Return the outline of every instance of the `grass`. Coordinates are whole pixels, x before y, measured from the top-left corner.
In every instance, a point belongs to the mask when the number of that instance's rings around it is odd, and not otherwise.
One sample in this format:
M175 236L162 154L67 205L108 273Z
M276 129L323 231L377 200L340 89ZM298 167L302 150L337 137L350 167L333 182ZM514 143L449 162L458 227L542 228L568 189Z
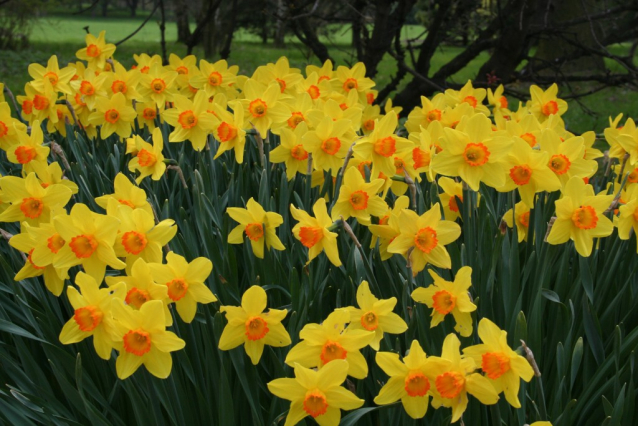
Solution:
M16 93L21 93L25 84L30 78L27 72L28 65L33 62L45 63L51 55L56 54L61 64L76 60L75 52L84 45L85 25L94 33L105 30L109 41L116 42L126 37L140 25L144 18L109 18L60 15L56 14L38 19L34 26L30 39L30 48L22 51L0 51L0 79ZM608 117L638 110L638 95L624 86L606 89L581 99L581 104L570 101L570 109L565 116L567 127L576 134L591 130L601 133L608 124ZM310 50L293 37L288 38L286 48L275 48L271 44L263 45L257 35L241 30L235 33L229 62L239 65L241 74L251 74L258 65L275 61L282 56L287 56L292 66L304 69L306 65L320 63ZM116 58L127 66L133 65L133 54L145 52L151 54L160 53L159 32L156 19L152 18L134 37L118 47ZM322 35L338 65L351 65L357 60L350 45L351 36L350 30L331 27ZM476 72L489 56L487 52L483 52L465 68L450 78L453 82L462 83L474 77ZM384 87L396 72L395 60L387 55L380 64L378 74L375 80L379 89ZM441 46L432 59L432 73L437 70L460 52L463 48L452 46ZM166 32L168 51L181 56L186 54L186 48L177 41L176 23L168 22ZM422 33L422 26L406 26L403 38L412 38ZM589 90L589 86L575 84L573 88L576 92ZM202 49L196 48L194 52L199 58L204 57ZM611 61L607 65L614 73L619 71ZM400 84L399 90L411 79L408 75ZM625 47L616 45L614 53L621 53ZM567 88L562 88L561 93L565 93Z

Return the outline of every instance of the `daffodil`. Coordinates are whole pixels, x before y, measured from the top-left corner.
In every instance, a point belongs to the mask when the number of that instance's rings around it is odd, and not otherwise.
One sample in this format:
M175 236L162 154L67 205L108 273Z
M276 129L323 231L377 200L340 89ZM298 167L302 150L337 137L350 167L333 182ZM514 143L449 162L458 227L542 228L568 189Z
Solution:
M285 128L280 131L280 145L270 152L270 161L273 163L285 163L286 173L288 180L292 180L297 173L308 174L308 161L309 156L302 143L302 137L308 130L306 123L301 123L293 130Z
M12 203L4 212L0 214L0 222L8 222L25 221L30 225L37 225L41 223L49 223L56 210L61 210L68 202L72 195L71 191L63 185L57 184L43 188L37 178L35 173L29 173L25 179L12 176L7 176L0 178L0 184L3 194L3 201Z
M203 90L208 97L216 95L220 93L226 93L236 80L239 67L235 65L228 67L227 61L222 59L214 63L210 63L203 59L199 61L201 73L192 77L189 82L192 87Z
M63 327L60 333L59 339L62 344L68 344L77 343L91 336L93 337L93 344L96 352L104 361L110 358L113 347L114 322L111 310L113 300L123 300L125 292L125 285L121 282L109 288L100 288L97 282L90 276L81 272L75 277L75 283L81 291L72 286L67 287L67 296L75 314Z
M506 178L505 185L496 189L501 192L507 192L517 189L522 201L530 207L534 206L534 194L542 192L552 192L561 189L561 183L556 174L552 172L548 166L548 157L547 153L534 150L526 143L519 139L514 141L510 152L504 161L506 165L505 167L509 172Z
M81 49L76 52L77 59L86 60L90 66L95 67L100 70L105 68L106 63L106 59L110 58L114 53L116 49L115 44L109 44L105 42L105 31L101 31L97 38L92 34L88 33L85 39L87 47Z
M33 63L29 65L28 70L30 76L35 80L30 83L37 90L43 93L45 85L49 85L56 91L71 95L72 91L68 83L74 74L73 68L67 67L60 69L58 63L57 56L54 55L49 58L46 68L39 64Z
M306 117L308 113L313 107L313 102L309 94L305 93L295 96L297 97L282 100L282 104L288 107L288 118L283 121L280 120L274 121L271 130L273 134L280 135L283 129L289 129L294 131L299 124L306 121Z
M240 224L229 233L228 242L231 244L241 244L244 242L243 237L244 233L250 239L253 252L256 257L263 259L264 255L264 242L268 249L285 250L285 246L281 243L274 230L283 223L283 217L275 212L266 212L261 205L251 197L246 204L247 209L231 207L226 210L229 216Z
M350 322L349 329L353 330L362 329L375 332L374 340L370 343L370 347L377 351L379 350L380 342L383 339L384 333L396 334L400 334L406 331L408 327L404 320L392 311L396 305L397 301L396 297L381 300L375 297L371 292L367 281L363 281L358 287L356 297L359 308L349 307L350 317Z
M550 117L554 115L562 116L567 110L569 105L565 101L557 97L558 87L556 83L553 83L545 92L539 87L533 84L530 88L531 99L528 103L530 112L542 123Z
M424 269L425 265L429 263L439 267L449 269L451 265L451 259L444 246L453 242L460 236L461 230L458 224L441 218L440 206L437 202L432 208L420 216L412 210L404 209L401 213L400 219L402 227L401 234L396 237L388 247L388 252L400 254L406 257L411 247L410 259L414 275Z
M215 159L225 152L230 150L234 150L236 162L242 165L243 161L246 139L246 132L242 127L244 124L244 112L243 108L236 108L232 114L224 107L219 104L214 103L212 107L214 112L212 133L214 138L219 142L219 147L215 156Z
M118 62L116 62L113 72L108 74L108 77L104 85L110 89L109 97L117 93L122 93L128 102L140 99L141 96L136 89L141 77L141 73L136 69L127 70L125 67Z
M512 144L512 140L500 132L492 132L491 122L484 114L477 114L469 118L463 117L455 130L447 127L441 141L442 151L434 157L432 167L434 172L451 177L460 176L472 190L478 191L480 182L495 188L502 187L505 183L504 165L501 160L506 156Z
M258 364L263 352L264 346L284 347L291 344L290 336L281 323L287 314L288 310L269 309L267 313L263 311L267 308L267 299L266 292L260 286L252 286L242 295L241 307L229 306L221 306L220 311L225 312L228 322L221 335L219 343L219 350L229 350L243 344L246 352L254 366Z
M233 110L240 108L244 108L244 116L247 123L255 128L264 139L274 120L283 121L287 119L287 107L278 101L281 95L279 84L271 83L268 87L250 78L243 87L245 99L233 101L231 106Z
M299 335L302 340L290 350L285 360L286 364L293 366L297 363L308 368L318 367L320 369L334 360L345 359L348 363L348 374L354 378L363 379L368 375L368 366L360 350L374 340L375 333L371 331L346 328L346 324L350 322L350 313L344 309L338 309L331 313L322 324L309 323L304 326Z
M88 118L90 124L101 127L100 135L103 140L115 133L122 138L130 136L132 129L133 121L136 117L136 113L132 106L129 105L124 95L118 92L109 99L105 98L96 103L96 111L91 114Z
M208 135L214 127L214 117L207 112L208 98L204 91L199 91L192 101L179 94L175 95L173 100L174 108L167 109L161 114L167 123L174 127L173 131L169 136L169 142L180 142L189 140L196 151L201 151L205 147Z
M178 313L184 322L189 323L194 319L197 309L197 303L205 304L217 301L217 299L206 285L205 281L211 273L213 266L209 259L200 256L189 263L184 257L170 251L166 256L166 264L152 263L148 265L155 282L166 286L168 296L175 305Z
M328 117L324 117L318 125L315 130L309 131L303 135L303 146L306 151L312 154L315 168L331 172L332 176L336 176L350 146L357 136L351 128L352 122L346 119L334 121Z
M531 148L535 148L539 146L540 142L542 128L538 120L534 115L528 114L521 119L520 121L510 120L506 122L505 127L506 131L511 135L519 138L526 142Z
M308 94L314 102L319 99L325 100L329 94L332 90L331 83L330 85L329 79L324 79L322 80L320 75L315 72L307 73L307 78L299 83L298 87L300 91L308 93ZM310 67L311 65L307 66Z
M171 71L170 69L166 69L159 64L153 64L147 73L142 75L139 83L138 90L144 102L153 100L158 108L164 107L167 102L172 102L177 93L175 81L178 75L175 71Z
M615 195L595 195L593 187L584 183L582 178L574 176L567 183L564 189L562 198L556 201L556 219L547 238L547 242L554 245L565 243L570 239L574 241L577 252L583 257L587 257L591 254L593 246L593 239L608 236L613 232L613 223L604 214L605 210L609 207Z
M374 130L378 121L384 117L381 113L380 105L366 105L362 111L361 124L361 129L364 135L367 136L371 134Z
M489 87L487 90L488 102L493 108L493 113L500 112L505 114L509 114L508 106L508 102L507 98L503 95L504 87L501 83L493 92Z
M23 173L27 173L39 170L38 165L46 166L48 156L50 151L49 147L43 146L43 132L40 126L40 122L36 120L32 125L30 134L20 131L17 132L17 141L8 147L6 152L8 160L12 163L17 164L21 164L23 168Z
M115 330L114 335L115 347L119 352L116 363L116 369L118 377L123 380L131 375L143 364L152 375L163 379L169 377L172 367L172 358L170 353L184 348L185 342L170 331L166 331L165 324L165 315L163 303L157 299L144 304L139 310L134 310L127 306L120 300L115 299L112 303L112 313L115 320Z
M197 65L197 59L195 55L188 55L183 58L181 58L172 52L169 56L169 63L166 68L176 72L178 75L176 81L177 85L181 88L189 86L190 80L195 76L200 75Z
M431 168L431 162L434 157L437 150L437 146L438 142L432 138L430 131L429 131L421 127L420 132L414 132L410 134L408 139L413 142L413 146L411 156L411 164L416 173L420 175L425 174L429 182L432 181L434 178Z
M528 361L511 349L507 343L507 332L502 330L487 318L482 318L478 327L478 334L483 343L463 349L463 353L474 360L481 368L494 387L497 393L503 392L507 401L515 408L520 408L521 406L518 396L521 379L529 383L534 373Z
M618 233L619 239L626 240L630 239L632 228L635 235L638 235L638 184L633 184L626 190L626 204L619 206L619 215L617 221Z
M477 112L479 112L489 116L489 111L483 103L487 93L485 88L474 88L470 80L468 80L466 84L458 91L451 89L447 89L445 92L446 101L448 105L453 106L459 104L465 103L469 105Z
M401 196L396 199L393 208L387 210L386 214L379 218L379 223L369 225L368 228L373 236L371 243L370 248L374 248L378 241L381 260L385 261L390 258L394 254L387 251L388 246L397 236L401 234L402 226L400 219L401 211L408 208L410 199L406 196Z
M472 358L463 358L460 353L460 342L456 334L450 334L444 339L441 357L429 357L426 375L433 385L431 389L433 396L432 404L435 409L441 406L452 408L452 423L458 421L467 407L468 401L468 393L475 397L484 405L491 405L496 404L499 398L497 393L487 378L478 373L474 372L476 365Z
M135 136L137 152L136 156L130 160L128 166L130 171L139 171L140 175L135 179L138 185L146 176L151 176L153 180L159 180L163 175L166 169L166 165L164 162L164 157L162 153L164 143L161 129L157 128L153 130L152 137L153 144L146 142L137 135Z
M79 99L88 106L89 109L94 110L96 106L98 99L108 96L107 88L105 87L105 83L108 77L108 73L101 73L96 75L95 71L92 69L86 69L82 77L76 80L72 80L70 83L72 88L80 95Z
M358 153L360 157L372 160L372 165L371 176L376 177L381 173L387 176L394 176L396 169L394 162L395 153L399 153L403 151L411 150L414 146L412 142L404 138L395 135L394 133L398 124L398 118L395 112L391 112L376 123L373 132L368 136L358 141L354 147L354 152Z
M386 405L401 400L403 406L409 416L414 419L419 419L424 417L427 411L431 394L430 390L433 385L427 377L428 367L428 360L425 353L419 344L417 340L413 340L408 353L401 362L398 354L389 352L377 352L376 357L376 364L390 377L373 401L379 405Z
M28 278L39 276L43 276L45 285L50 292L58 297L62 292L65 280L68 276L68 267L64 268L55 268L52 263L55 255L66 242L59 235L52 224L44 223L37 227L32 227L23 222L20 234L16 234L9 240L9 244L13 247L27 254L27 258L24 265L15 275L14 280L19 281ZM37 258L37 262L33 259Z
M148 74L153 66L162 66L162 60L161 56L157 54L150 56L145 53L139 55L135 54L133 55L136 65L133 65L131 68L139 70L140 73L144 74Z
M111 198L110 204L114 204L115 208L108 208L107 212L116 211L115 215L120 221L119 231L114 246L117 257L126 258L126 262L129 267L140 257L147 262L161 263L162 255L162 248L177 234L177 228L173 219L165 219L156 224L153 215L142 209L134 209Z
M310 129L320 129L322 123L327 117L334 122L341 120L349 120L352 133L356 132L361 122L362 113L362 109L358 102L357 93L353 92L348 97L353 103L352 107L348 107L347 104L340 104L335 99L329 98L325 102L318 100L315 105L315 109L310 110L306 116L306 120ZM350 135L352 140L356 139L356 135Z
M358 96L362 102L366 102L365 93L376 84L369 78L365 77L366 71L365 63L358 62L351 68L344 66L339 66L334 74L335 78L331 81L334 90L347 95L349 92L353 91L358 94Z
M346 379L348 372L348 363L340 360L334 362L318 371L306 368L298 364L294 365L295 379L289 378L276 379L268 383L268 388L275 396L292 401L288 412L284 426L294 426L307 416L311 416L321 426L338 426L341 419L341 409L350 410L361 407L365 402L350 391L340 386Z
M310 77L313 73L317 74L319 82L326 81L330 81L334 76L334 72L333 65L332 61L328 59L323 63L321 67L314 65L307 65L305 70L306 76Z
M18 133L26 131L26 126L18 120L11 116L11 110L7 102L0 102L0 149L6 150L13 144L18 141Z
M110 199L114 199L120 204L128 206L134 209L141 209L152 215L153 213L152 208L147 199L146 192L142 189L132 184L132 182L122 173L118 173L114 180L114 193L94 198L97 204L104 209L106 210Z
M332 210L332 218L336 220L342 217L344 220L354 216L362 225L369 225L371 222L371 215L381 217L387 209L387 205L378 194L384 184L384 179L375 179L368 183L366 183L360 172L355 168L351 167L346 172L340 189L339 196Z
M506 223L508 227L512 228L515 222L517 230L518 242L527 241L529 229L530 207L524 202L522 201L515 204L515 208L509 210L504 214L503 219Z
M431 328L436 326L443 321L446 315L451 313L456 321L455 330L464 337L470 336L472 332L472 321L470 313L476 310L476 305L473 304L468 294L468 290L471 285L471 274L472 270L468 265L458 270L453 282L445 280L439 276L432 270L428 271L435 282L426 288L418 288L413 291L411 297L417 302L426 304L428 307L433 309L431 316Z
M313 210L315 217L311 217L308 213L291 205L290 210L293 218L299 222L293 227L292 232L296 239L309 249L308 256L308 264L323 250L332 264L338 267L342 264L339 257L337 242L337 234L329 229L333 226L333 222L328 214L325 199L320 198L314 203Z
M73 206L69 215L59 215L53 218L53 223L61 239L67 242L59 250L54 259L53 264L55 268L67 268L81 264L84 268L85 272L99 282L103 279L107 265L115 269L122 269L127 265L116 257L113 248L119 224L119 219L91 212L86 205L79 203Z
M461 218L460 210L458 205L457 198L463 203L463 185L461 182L457 182L452 179L443 176L438 179L437 184L444 191L439 194L439 199L443 207L445 220L454 221L458 218Z
M431 100L424 96L421 96L421 107L415 107L409 114L405 126L409 133L419 132L421 128L427 129L432 122L441 120L443 111L447 105L444 94L440 93L431 98Z
M136 102L135 108L137 115L137 120L139 128L147 127L152 132L156 127L156 119L160 118L161 122L161 112L164 111L164 106L160 107L159 109L154 101L150 101L146 102Z
M571 137L563 141L561 139L556 132L550 129L546 129L541 132L540 150L548 153L548 167L559 179L563 187L574 176L581 178L590 177L594 174L597 168L597 164L595 160L585 160L585 153L584 139L580 136L576 137Z

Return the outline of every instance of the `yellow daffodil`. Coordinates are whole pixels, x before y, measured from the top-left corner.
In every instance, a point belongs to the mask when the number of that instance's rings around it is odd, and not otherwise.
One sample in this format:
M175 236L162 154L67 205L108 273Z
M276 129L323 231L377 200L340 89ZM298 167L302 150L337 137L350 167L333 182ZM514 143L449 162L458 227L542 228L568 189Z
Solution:
M539 87L533 84L530 88L531 100L528 102L529 110L541 123L548 119L551 116L556 115L561 116L568 110L568 103L557 97L558 87L556 83L553 83L545 92Z
M321 198L314 203L313 210L315 217L311 217L308 213L291 205L290 210L293 218L299 222L292 229L293 234L303 245L309 249L308 254L309 258L307 263L310 263L323 250L332 264L338 267L342 264L339 257L337 242L337 238L338 234L330 230L334 223L328 214L325 199Z
M386 214L379 218L379 223L369 225L368 228L373 236L371 243L370 248L374 248L379 240L379 251L381 259L384 261L390 258L394 254L387 251L389 244L401 233L402 227L400 219L401 211L408 208L410 199L406 196L401 196L396 199L393 208L387 210Z
M313 107L313 102L309 94L305 93L295 96L297 97L282 100L282 104L288 107L288 113L287 111L288 118L283 121L278 120L273 122L271 131L274 134L280 135L283 129L289 129L294 131L299 124L306 121L306 117L308 113Z
M29 278L43 275L45 285L50 292L58 297L62 292L65 280L68 276L68 268L55 268L52 264L54 256L65 243L54 228L52 224L43 223L38 227L32 227L25 223L22 223L22 232L13 236L8 242L11 246L27 254L27 258L24 265L15 276L13 280L20 281ZM38 263L34 262L34 257L36 258Z
M332 219L336 220L342 217L344 220L354 216L362 225L369 225L371 221L370 215L381 217L387 209L387 205L378 194L384 184L384 179L374 179L370 183L366 183L360 172L356 168L352 167L346 171L340 190L339 197L332 210Z
M400 334L406 331L408 327L404 320L392 311L396 305L397 301L396 297L385 299L377 299L371 292L367 281L363 281L358 287L356 297L359 308L349 307L350 317L350 322L349 329L353 330L362 329L375 332L374 340L370 343L370 347L377 351L379 350L380 342L383 339L384 333L396 334Z
M128 102L140 99L141 95L137 91L137 86L139 83L141 77L141 73L136 69L127 70L125 67L118 62L116 62L113 72L108 74L107 80L105 81L105 85L108 89L109 97L117 93L122 93Z
M76 80L72 80L70 83L75 92L80 94L80 100L87 105L90 110L94 110L99 99L103 97L108 97L107 87L106 89L105 84L108 77L108 73L101 73L96 76L94 69L85 69L83 77Z
M255 71L252 78L266 85L268 85L273 82L277 82L279 84L281 93L288 95L297 95L297 86L303 78L299 69L290 67L288 59L285 57L280 57L275 64L269 63L264 66L259 66Z
M112 313L115 320L114 324L116 330L114 334L115 346L119 353L116 363L116 369L118 377L123 380L132 375L143 363L151 375L164 379L168 377L172 368L172 358L170 352L180 350L185 346L185 342L173 333L165 329L164 307L161 301L155 300L147 302L138 310L133 310L117 299L112 302Z
M114 194L107 194L94 198L97 204L104 209L106 210L110 199L114 199L119 203L130 207L133 209L141 209L152 215L153 213L152 208L147 200L146 192L142 189L132 184L132 182L122 173L118 173L114 180Z
M43 146L43 132L40 126L40 122L36 120L32 125L30 134L20 131L17 132L17 140L14 144L10 145L6 152L8 161L15 164L21 164L23 168L23 173L27 173L39 170L39 165L45 167L47 163L47 158L50 151L49 147Z
M443 207L445 220L454 221L458 218L462 219L458 203L457 198L463 203L463 184L446 177L440 177L437 182L438 186L445 191L438 195Z
M489 111L483 103L487 93L485 88L474 88L471 81L469 79L466 84L458 91L451 89L447 89L445 92L446 101L448 105L453 106L464 103L469 105L477 112L479 112L489 116Z
M356 135L351 127L352 121L344 119L334 121L328 117L324 117L318 125L315 130L309 131L303 135L303 147L307 152L312 153L313 159L313 164L316 169L321 169L329 172L336 177L351 144L356 139Z
M96 103L96 111L89 115L88 119L89 123L95 126L101 125L100 138L105 139L114 133L122 138L126 138L130 136L132 130L133 122L136 117L136 113L132 106L129 105L124 95L118 92L109 99L105 98Z
M139 128L147 127L151 131L156 128L156 119L159 117L161 122L161 112L164 111L164 106L160 107L158 113L158 107L154 101L147 102L137 102L135 106L136 111L137 115L137 120Z
M322 123L326 118L330 118L334 122L341 120L349 120L351 123L351 132L356 132L361 122L362 113L362 109L358 103L357 93L353 92L348 97L353 103L352 107L348 107L345 103L340 105L335 99L329 99L324 102L320 100L316 102L315 108L309 111L306 118L310 129L320 129ZM356 134L350 135L352 140L356 139Z
M421 96L421 107L415 107L409 114L405 126L409 133L419 132L421 128L428 129L430 123L441 120L443 111L447 105L444 94L440 93L431 98L431 100L424 96Z
M414 275L424 269L426 264L430 263L435 266L447 269L451 268L451 259L444 246L453 242L460 236L461 230L459 225L454 222L441 219L440 204L436 203L432 208L420 216L412 210L405 209L401 212L400 221L402 228L401 233L388 245L388 252L400 254L406 256L411 247L410 259Z
M0 149L7 150L12 145L18 141L18 133L26 132L26 126L18 120L12 117L11 116L11 110L7 102L0 102Z
M401 400L403 406L409 416L414 419L419 419L424 417L428 408L432 384L427 376L428 368L428 360L425 353L419 344L417 340L413 340L408 353L401 362L398 354L389 352L377 352L376 357L376 364L390 377L373 401L379 405L386 405Z
M196 151L201 151L205 147L207 140L207 135L214 129L214 117L207 112L208 102L208 97L204 91L199 91L192 101L179 94L175 95L173 100L174 108L167 109L161 115L167 123L174 127L173 131L169 136L169 142L180 142L189 140Z
M235 154L235 160L241 165L243 161L246 139L246 132L242 127L244 124L244 112L243 108L237 108L231 113L224 107L219 104L214 103L212 107L214 112L212 133L214 138L219 142L219 147L214 158L218 158L222 154L227 151L233 149Z
M321 67L314 65L307 65L305 71L308 77L315 73L317 74L319 82L324 81L330 81L334 76L334 72L333 65L332 61L328 59L323 63Z
M486 377L474 372L476 365L472 358L463 358L460 353L460 342L456 334L450 334L444 339L441 357L429 357L426 375L433 385L431 389L433 395L432 406L437 409L441 406L452 408L452 424L460 419L468 404L468 393L475 397L484 405L491 405L496 404L499 398L497 393Z
M139 55L135 54L133 55L135 62L136 60L136 65L133 65L131 68L139 70L141 74L147 74L150 72L151 68L157 65L162 66L162 60L161 56L157 54L150 56L145 53Z
M469 118L463 116L456 129L446 128L444 136L441 140L442 151L434 157L432 167L434 172L451 177L460 176L472 190L478 191L480 182L495 188L502 187L505 183L504 165L501 160L506 156L512 143L512 139L499 132L492 132L491 122L484 114L477 114Z
M540 143L542 127L534 115L528 114L519 121L512 120L506 121L505 128L510 135L520 138L528 144L532 148L538 147Z
M163 175L166 169L166 165L164 162L164 157L162 153L164 143L161 129L157 128L153 130L152 137L153 144L145 142L142 138L137 135L135 137L137 152L136 156L129 161L128 165L130 172L137 171L141 174L135 179L138 186L142 180L147 176L151 176L153 180L159 180Z
M68 202L72 195L71 190L64 186L59 184L53 185L43 188L37 178L35 173L29 173L26 179L11 176L7 176L0 178L0 184L3 194L3 201L12 204L4 212L0 214L0 222L8 222L25 221L30 225L37 225L41 223L49 223L56 210L61 210Z
M471 274L472 270L468 265L458 270L453 282L447 281L439 276L432 270L427 270L435 282L426 288L418 288L413 291L411 296L416 302L425 303L428 307L433 309L430 328L434 327L444 320L445 316L451 312L456 322L455 329L458 333L465 337L471 336L472 330L472 321L470 313L476 310L476 305L473 304L469 297L468 290L471 285Z
M366 92L376 84L369 78L365 77L366 71L366 67L362 62L358 62L351 68L344 66L339 66L335 72L335 78L331 81L334 90L335 90L346 95L353 90L356 94L357 93L361 102L366 102Z
M208 97L216 95L220 93L226 93L232 85L236 82L239 69L237 65L229 67L227 61L222 59L214 63L210 63L203 59L199 61L201 73L192 77L189 82L191 86L204 91Z
M129 267L140 257L147 262L159 263L162 259L162 248L177 234L177 229L172 219L165 219L156 224L153 215L142 209L134 209L111 198L109 202L116 207L107 208L107 212L116 211L115 215L120 221L120 225L118 235L115 241L114 248L116 255L121 258L126 258L126 262Z
M127 265L116 257L113 248L119 224L119 219L91 212L86 205L79 203L74 205L68 216L59 215L53 218L53 223L61 239L67 242L59 250L54 259L53 264L55 268L66 268L81 264L87 274L91 275L96 281L101 282L104 276L107 264L114 269L122 269Z
M270 152L270 161L273 163L285 163L286 172L288 180L292 180L297 173L304 174L308 174L308 153L305 149L302 142L303 135L309 130L306 123L300 123L294 130L283 128L280 133L280 145Z
M522 201L529 206L534 206L534 194L541 192L552 192L561 189L561 183L556 174L552 172L548 166L548 157L547 153L534 150L526 143L519 139L514 141L509 154L504 161L506 170L509 170L504 187L496 188L499 192L507 192L517 189Z
M638 185L633 183L626 191L625 200L627 202L619 207L619 215L617 221L618 233L619 239L626 240L630 239L632 228L635 235L638 235Z
M488 102L493 108L493 113L500 112L504 114L509 114L508 106L508 102L507 98L503 95L504 87L501 83L493 92L489 87L487 90Z
M31 83L34 89L43 93L45 85L50 85L54 91L61 92L65 94L71 94L72 92L71 88L68 83L74 74L73 68L67 67L60 69L58 63L57 56L53 55L48 61L46 68L39 64L33 63L29 65L28 70L30 76L34 79Z
M188 55L183 58L181 58L172 52L169 56L169 64L167 65L167 69L174 71L178 74L176 81L177 85L181 88L189 86L189 83L192 78L200 74L197 65L197 59L195 55Z
M87 47L81 49L76 52L77 58L88 62L89 66L94 67L101 70L105 68L106 63L106 59L110 58L114 53L116 49L115 44L107 44L105 41L105 31L101 31L97 38L92 34L88 33L85 39Z
M511 208L504 214L503 219L506 223L508 227L512 228L516 224L518 238L518 242L527 241L528 236L530 213L530 209L524 201L515 204L514 212Z
M119 283L124 283L126 290L123 299L125 304L135 310L141 309L143 305L152 300L158 300L162 302L164 306L164 318L167 326L173 325L172 317L168 308L168 290L166 286L161 285L154 281L151 271L147 262L142 259L138 259L134 264L126 276L107 276L105 279L106 284L110 287L117 285Z
M219 350L230 350L242 344L253 365L257 365L263 353L264 345L283 347L290 345L291 341L289 334L281 323L287 314L287 310L279 310L270 308L268 312L264 312L267 306L267 299L266 292L260 286L252 286L242 295L241 307L229 306L221 306L220 311L225 312L228 322L221 335L219 343Z
M374 130L378 121L384 117L381 113L380 105L366 105L362 111L361 124L361 129L364 135L367 136L371 134Z
M321 426L338 426L341 419L341 409L350 410L361 407L365 401L340 385L346 380L348 372L348 363L339 359L318 371L306 368L298 364L294 365L295 379L289 378L276 379L268 383L268 389L277 397L292 401L288 412L284 426L294 426L307 416L311 416Z
M144 102L153 100L158 108L164 107L167 102L172 102L177 93L175 81L178 75L177 72L162 67L161 64L153 64L147 74L142 74L138 88L138 91Z
M419 132L414 132L410 134L408 139L413 143L413 148L411 154L411 164L416 173L421 174L419 175L425 174L429 182L432 181L434 177L431 168L431 161L434 157L437 150L437 141L433 140L429 131L421 127Z
M119 283L109 288L100 288L97 282L89 275L79 272L74 280L80 291L71 285L67 289L67 295L70 303L74 310L74 315L64 326L60 333L59 339L62 344L68 344L77 343L93 335L93 343L96 353L104 360L110 359L113 345L114 322L111 311L113 300L123 300L125 292L125 287L123 283Z
M252 79L248 79L243 87L245 99L228 102L234 110L240 108L244 108L244 117L247 123L255 128L262 138L266 137L268 131L271 127L273 120L282 121L286 120L288 108L279 101L281 93L279 84L271 83L268 87Z
M244 233L250 239L253 252L257 258L263 259L264 255L264 242L269 250L272 248L276 250L285 250L285 246L281 242L276 234L275 229L283 223L283 217L275 212L266 212L261 205L251 197L246 204L247 209L231 207L226 210L229 216L240 224L229 233L228 242L231 244L242 244L244 241L243 237Z
M395 112L391 112L376 123L373 131L370 135L359 140L354 147L354 151L362 158L372 160L372 165L371 176L377 178L381 172L389 177L395 175L396 168L394 162L395 153L411 150L414 146L412 142L404 138L396 136L394 133L398 124L398 118Z
M197 309L197 303L205 304L217 301L217 299L204 283L212 271L213 265L209 259L202 257L196 258L190 263L183 257L170 251L166 256L166 264L152 263L148 265L154 280L161 285L165 285L167 289L167 295L175 304L177 311L184 322L189 323L194 319Z
M321 99L325 100L332 90L332 87L328 79L324 79L322 80L320 75L315 72L307 74L307 78L299 83L298 89L302 92L308 93L312 100L315 101ZM309 65L309 67L313 65Z
M604 212L610 205L615 195L595 195L593 187L584 183L582 178L574 176L567 183L564 189L562 198L556 201L556 219L547 238L547 242L552 245L565 243L570 239L574 241L577 252L584 257L588 257L591 253L593 246L593 239L607 236L612 233L614 227L610 219L605 216Z
M541 132L540 150L548 153L548 167L559 179L564 187L573 176L581 178L590 177L594 174L597 168L597 164L595 160L585 160L585 153L584 139L580 136L567 139L563 142L556 132L550 129L546 129Z
M534 373L528 361L511 349L507 343L507 332L502 330L487 318L482 318L478 327L478 334L483 343L463 349L464 355L473 359L481 368L494 387L497 393L503 392L507 401L515 408L520 408L521 406L518 396L521 379L529 383Z
M304 326L299 335L302 340L290 350L285 360L286 364L293 366L297 363L308 368L322 368L327 364L335 360L344 359L348 362L348 375L361 380L368 375L368 367L364 357L360 352L361 349L371 343L375 336L374 331L356 330L344 327L350 322L350 313L345 309L338 309L331 313L322 324L309 323Z

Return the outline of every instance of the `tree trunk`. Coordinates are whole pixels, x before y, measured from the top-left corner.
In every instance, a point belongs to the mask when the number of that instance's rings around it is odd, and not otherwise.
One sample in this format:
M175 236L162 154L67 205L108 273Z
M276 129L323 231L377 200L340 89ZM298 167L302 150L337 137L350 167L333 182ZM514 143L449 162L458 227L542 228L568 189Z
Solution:
M274 43L274 47L279 48L285 48L285 37L286 23L287 11L285 5L284 0L277 0L277 4L276 11L277 15L275 23Z
M101 16L104 17L106 17L108 12L108 6L109 0L102 0Z
M236 28L236 20L237 12L238 0L232 0L232 6L229 18L229 26L224 43L220 52L221 59L228 59L230 53L233 36Z
M178 42L186 42L190 39L191 33L189 24L188 7L188 0L174 0L174 13L176 21L177 27L177 32Z
M136 17L136 12L139 1L140 0L129 0L129 6L131 13L131 17Z

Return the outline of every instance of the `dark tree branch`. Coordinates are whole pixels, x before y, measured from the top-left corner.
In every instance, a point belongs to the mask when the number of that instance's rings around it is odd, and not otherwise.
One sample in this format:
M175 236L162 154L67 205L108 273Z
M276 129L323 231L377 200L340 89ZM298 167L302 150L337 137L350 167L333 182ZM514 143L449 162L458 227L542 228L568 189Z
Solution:
M158 8L160 4L161 3L157 2L156 3L154 8L149 15L136 30L123 39L115 43L116 46L118 46L125 42L131 38L141 30L151 18L154 14Z
M89 6L85 8L75 12L71 15L76 15L81 14L89 10L90 10L98 4L101 0L94 0ZM5 0L4 2L0 3L0 5L4 4L12 0Z

